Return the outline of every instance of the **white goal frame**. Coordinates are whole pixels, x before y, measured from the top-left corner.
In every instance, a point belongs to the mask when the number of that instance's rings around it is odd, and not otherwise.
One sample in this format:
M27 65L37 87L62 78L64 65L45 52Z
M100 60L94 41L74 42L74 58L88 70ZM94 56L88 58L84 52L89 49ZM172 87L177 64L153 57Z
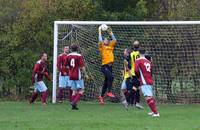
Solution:
M200 21L54 21L54 38L53 61L53 81L52 98L52 103L56 103L56 97L57 79L57 62L58 42L58 25L61 24L71 24L88 25L99 25L103 24L112 25L189 25L200 24Z

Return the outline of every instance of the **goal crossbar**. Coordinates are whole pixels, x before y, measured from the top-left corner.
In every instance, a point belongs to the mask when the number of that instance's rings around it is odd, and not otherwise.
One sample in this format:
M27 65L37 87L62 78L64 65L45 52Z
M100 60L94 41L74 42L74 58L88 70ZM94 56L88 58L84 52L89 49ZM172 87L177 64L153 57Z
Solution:
M54 24L75 24L90 25L94 24L95 25L101 24L116 25L178 25L187 24L185 25L190 24L200 24L200 21L55 21Z

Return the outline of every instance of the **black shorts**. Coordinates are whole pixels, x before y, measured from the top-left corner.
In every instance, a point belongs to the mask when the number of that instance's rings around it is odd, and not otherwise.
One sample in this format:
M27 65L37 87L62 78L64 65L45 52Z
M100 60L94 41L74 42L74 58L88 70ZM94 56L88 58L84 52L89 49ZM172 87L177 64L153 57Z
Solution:
M131 80L133 87L134 85L137 89L140 85L140 82L136 76L133 76Z
M126 81L127 90L132 90L134 85L137 89L140 85L140 82L136 76L131 77L133 78L127 78Z
M132 79L131 78L127 78L125 84L126 82L126 89L128 90L132 90L133 86Z

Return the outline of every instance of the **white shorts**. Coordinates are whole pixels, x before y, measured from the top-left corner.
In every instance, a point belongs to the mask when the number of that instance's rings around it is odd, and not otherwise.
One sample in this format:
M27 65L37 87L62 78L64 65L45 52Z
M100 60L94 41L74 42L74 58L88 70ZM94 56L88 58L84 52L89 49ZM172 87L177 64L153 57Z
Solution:
M122 89L127 89L126 81L124 79L121 85L121 89L124 90Z
M61 76L60 74L59 79L59 87L62 88L70 87L69 80L69 76Z
M75 91L79 89L84 89L84 83L83 79L79 80L69 80L70 83L69 83L71 87L71 89Z
M36 92L40 91L38 92L44 92L48 89L47 88L44 82L43 81L39 81L39 82L34 83L34 91Z
M151 85L142 85L141 88L142 92L144 96L153 96L153 86Z

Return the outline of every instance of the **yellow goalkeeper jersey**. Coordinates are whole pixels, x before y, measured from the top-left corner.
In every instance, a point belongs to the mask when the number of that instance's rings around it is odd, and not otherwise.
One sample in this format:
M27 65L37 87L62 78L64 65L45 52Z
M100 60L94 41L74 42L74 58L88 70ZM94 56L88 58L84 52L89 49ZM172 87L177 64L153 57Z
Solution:
M124 69L123 74L124 80L125 80L130 77L129 71L128 68L128 61L126 60L124 60Z
M135 76L135 68L134 70L135 66L135 60L140 57L139 55L139 51L132 51L130 55L131 59L131 72L132 76Z
M112 42L111 40L108 46L107 44L107 46L102 43L104 42L99 42L99 49L101 56L102 61L102 65L106 65L107 64L115 62L114 61L114 48L116 44L116 40L112 40Z

